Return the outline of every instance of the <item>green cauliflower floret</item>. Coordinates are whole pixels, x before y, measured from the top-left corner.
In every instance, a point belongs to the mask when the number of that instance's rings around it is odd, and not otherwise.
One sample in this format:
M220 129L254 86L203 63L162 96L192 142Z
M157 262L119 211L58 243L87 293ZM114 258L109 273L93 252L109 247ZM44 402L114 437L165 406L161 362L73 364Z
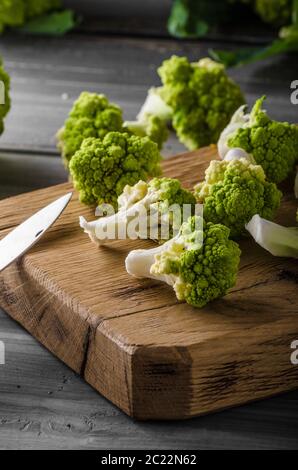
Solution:
M12 27L19 26L23 24L25 19L25 13L24 0L2 0L0 3L0 32L3 32L6 26Z
M4 128L4 119L8 112L9 112L10 106L11 103L9 94L10 86L10 78L6 71L4 69L1 59L0 60L0 136L3 132Z
M55 10L61 7L61 0L1 0L0 5L0 33L7 27L16 27L21 26L28 20L34 17L39 16L48 12L52 10Z
M77 100L75 101L63 128L58 131L57 136L58 141L57 145L61 153L66 166L68 166L70 160L74 154L80 147L84 139L89 137L104 138L107 133L113 131L121 131L123 122L122 117L122 112L121 108L114 104L110 103L106 96L102 94L91 93L86 91L81 93Z
M221 158L224 158L227 152L231 148L242 148L248 153L252 155L256 163L262 166L269 181L278 183L284 180L293 171L295 163L298 159L298 126L284 122L278 122L270 119L266 112L261 108L265 97L263 97L257 100L250 114L245 114L243 106L235 113L230 123L223 132L218 143L218 148Z
M149 250L133 250L126 259L126 268L128 273L138 278L146 277L165 282L173 288L179 301L184 301L193 306L201 308L211 301L225 295L229 289L235 285L241 252L237 243L229 239L230 230L221 224L205 223L198 217L191 217L187 222L183 224L178 235L157 248Z
M52 10L56 10L60 8L61 6L61 1L59 0L26 0L24 1L25 5L25 14L26 20L35 17L42 15Z
M289 23L291 18L293 0L255 0L254 4L254 8L257 14L261 17L264 22L279 26L285 25Z
M160 162L161 158L157 145L147 137L143 138L126 133L114 132L110 132L102 139L91 137L84 140L80 148L74 155L70 161L69 169L75 187L80 193L80 201L86 204L96 204L109 203L115 206L117 205L117 199L126 185L133 185L140 180L148 180L150 177L159 176L161 172Z
M292 8L293 0L227 0L231 3L241 3L249 5L265 23L271 24L275 26L282 26L290 23Z
M163 144L168 138L169 133L166 122L162 119L155 115L147 114L142 117L142 120L130 121L125 121L124 126L128 130L134 134L142 137L147 136L153 141L156 142L160 150L162 148Z
M258 214L262 217L272 220L280 204L281 197L281 193L277 188L275 184L267 181L264 171L261 166L253 164L241 157L239 160L225 161L212 161L206 171L204 181L195 186L195 193L199 202L204 204L204 219L216 223L220 223L230 228L232 237L237 237L245 233L245 224L249 222L253 215Z
M87 222L84 217L80 217L80 225L89 236L94 243L101 244L107 242L107 240L133 238L151 239L161 241L171 238L178 232L184 219L188 219L195 212L196 198L191 192L183 188L179 180L165 177L163 178L154 178L148 183L144 181L140 181L133 186L126 185L123 192L118 198L118 212L91 222Z
M227 76L224 66L206 58L191 64L186 57L173 56L169 59L164 61L158 72L164 85L157 91L168 107L172 108L172 123L180 141L190 150L202 147L217 142L220 134L237 108L244 103L244 97L238 85Z

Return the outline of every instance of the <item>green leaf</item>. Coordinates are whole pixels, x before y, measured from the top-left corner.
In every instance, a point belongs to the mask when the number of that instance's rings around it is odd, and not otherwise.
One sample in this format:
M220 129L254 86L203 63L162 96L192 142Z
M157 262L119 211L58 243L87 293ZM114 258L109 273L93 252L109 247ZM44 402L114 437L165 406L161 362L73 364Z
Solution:
M280 29L279 38L274 41L270 44L264 47L245 48L234 51L210 50L209 53L212 58L217 61L222 63L226 66L239 66L268 58L269 57L283 53L292 52L298 52L298 0L293 0L293 6L292 25Z
M60 12L56 12L40 16L33 19L28 22L23 26L16 29L23 33L36 34L40 34L57 36L62 35L71 30L76 24L76 22L73 11L69 10L65 10Z
M259 60L263 60L272 56L288 52L298 51L298 42L288 41L281 39L277 39L271 44L265 47L255 48L245 48L234 51L210 50L209 53L212 58L217 61L222 63L228 67L239 66L251 63Z
M224 20L227 12L228 6L227 2L222 0L174 0L174 2L168 22L168 30L171 35L181 38L193 38L202 37L206 35L210 27L214 26Z

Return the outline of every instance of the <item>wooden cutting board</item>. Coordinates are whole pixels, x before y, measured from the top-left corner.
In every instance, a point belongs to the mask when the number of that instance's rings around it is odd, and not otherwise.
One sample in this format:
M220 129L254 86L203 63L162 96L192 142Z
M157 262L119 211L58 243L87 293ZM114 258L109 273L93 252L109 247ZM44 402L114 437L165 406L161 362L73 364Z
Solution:
M237 284L225 298L216 301L200 310L178 302L171 288L150 280L136 280L125 272L124 261L130 249L143 246L149 248L153 242L113 241L109 247L96 248L78 226L78 215L83 215L90 221L93 217L93 210L80 205L76 193L68 208L39 244L22 259L0 274L0 305L46 347L128 415L138 419L168 419L187 418L266 397L298 387L298 366L291 364L291 343L298 339L297 264L296 260L275 258L248 239L241 242L243 252ZM70 189L70 184L64 184L0 201L0 238L33 213ZM216 157L216 148L210 148L182 155L163 163L165 176L179 177L188 188L201 179L210 160ZM296 206L293 196L285 195L278 222L294 226Z

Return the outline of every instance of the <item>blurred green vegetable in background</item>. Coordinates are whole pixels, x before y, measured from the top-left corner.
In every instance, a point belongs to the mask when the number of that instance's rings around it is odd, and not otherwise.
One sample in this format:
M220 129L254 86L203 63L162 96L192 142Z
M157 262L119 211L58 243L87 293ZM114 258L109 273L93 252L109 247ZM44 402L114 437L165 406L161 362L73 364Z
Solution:
M8 74L5 70L2 61L1 57L0 56L0 135L3 133L4 129L4 119L8 112L9 112L11 103L10 98L9 92L10 88L10 78Z
M221 62L227 66L244 65L258 60L262 60L274 55L291 52L298 52L298 0L293 0L292 19L292 24L282 27L279 32L279 37L270 44L264 47L243 48L232 52L230 51L219 51L211 50L210 54L214 60Z
M170 17L168 23L168 29L171 35L180 38L202 37L206 35L210 28L218 24L227 18L227 10L228 3L224 0L174 0Z
M1 0L0 5L0 34L7 28L17 28L18 31L34 34L45 34L56 35L63 34L73 28L75 24L75 20L73 12L70 10L62 10L62 5L61 0Z
M227 66L241 65L282 53L289 52L298 51L298 0L228 0L220 1L216 0L212 2L208 0L174 0L174 2L168 24L169 33L174 36L182 38L192 38L205 36L210 29L220 25L228 20L243 18L244 12L238 7L245 7L245 5L251 9L265 22L270 24L274 27L282 27L279 31L278 38L268 45L261 47L244 48L232 52L212 50L210 52L211 57Z

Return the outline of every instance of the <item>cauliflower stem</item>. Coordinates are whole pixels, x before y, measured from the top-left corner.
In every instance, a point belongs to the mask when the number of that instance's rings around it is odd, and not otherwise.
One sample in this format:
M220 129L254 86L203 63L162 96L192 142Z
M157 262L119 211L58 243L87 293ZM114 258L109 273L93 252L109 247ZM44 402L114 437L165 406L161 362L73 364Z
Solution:
M125 129L129 131L133 134L143 137L148 136L152 141L157 143L159 149L162 149L164 143L168 138L169 133L166 122L159 117L155 115L144 115L143 120L129 121L125 121L123 125Z
M246 226L247 230L258 244L275 256L298 258L298 227L285 227L262 218L257 214L252 217L252 218Z
M161 241L163 235L168 238L173 235L173 230L177 232L181 225L182 214L184 205L188 205L189 212L189 216L194 214L196 201L194 195L189 191L182 188L179 180L168 178L155 178L148 183L140 181L134 186L127 185L118 199L118 207L119 209L117 213L106 217L102 217L92 222L88 222L82 217L80 217L80 225L90 237L92 241L98 244L106 243L109 240L118 238L123 239L128 237L127 229L129 221L136 220L137 224L137 229L135 238L150 238ZM176 209L173 213L171 208ZM175 213L178 209L179 214Z

